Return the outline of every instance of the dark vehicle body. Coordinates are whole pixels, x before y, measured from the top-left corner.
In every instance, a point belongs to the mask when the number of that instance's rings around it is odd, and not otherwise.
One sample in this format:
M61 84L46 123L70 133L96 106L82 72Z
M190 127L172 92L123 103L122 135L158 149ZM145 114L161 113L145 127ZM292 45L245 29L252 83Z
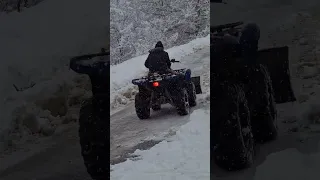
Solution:
M210 70L214 80L211 82L212 96L211 104L212 108L211 114L215 117L211 123L211 132L213 135L213 157L216 161L217 165L227 170L239 170L251 166L253 163L256 143L262 143L274 140L278 135L276 104L296 101L296 99L291 84L289 65L289 49L287 46L264 49L258 49L254 63L250 65L244 61L244 56L240 53L235 53L236 58L231 58L231 62L219 62L220 60L215 55L222 40L226 36L231 36L240 41L241 35L241 26L244 22L233 23L215 26L211 26L211 64L218 66ZM234 49L241 48L241 44ZM221 67L227 71L220 71Z
M137 116L141 119L147 119L151 116L150 112L150 108L156 111L161 109L161 105L168 103L177 108L178 115L185 115L189 114L189 108L195 106L196 106L196 94L202 93L200 83L200 77L191 77L191 69L179 69L177 70L172 70L164 72L153 72L148 74L147 76L132 80L132 84L139 86L139 91L135 98L135 104L136 112ZM170 62L178 62L173 60Z

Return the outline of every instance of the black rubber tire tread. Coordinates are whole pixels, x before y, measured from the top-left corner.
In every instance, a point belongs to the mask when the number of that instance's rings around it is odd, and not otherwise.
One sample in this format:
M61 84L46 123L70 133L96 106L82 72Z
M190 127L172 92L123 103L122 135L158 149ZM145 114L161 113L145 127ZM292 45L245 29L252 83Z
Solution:
M190 107L193 107L197 105L196 96L196 91L195 86L193 82L191 82L187 84L188 94L189 99L189 103Z
M186 89L185 88L181 88L183 89L177 90L177 93L175 97L176 108L179 115L181 116L188 115L190 112L190 105L187 105L186 107L185 101L189 102L188 93Z
M108 119L102 118L97 117L102 117L97 114L98 112L94 108L93 102L95 98L91 98L91 99L84 101L80 110L79 125L79 133L81 150L81 154L83 158L87 171L93 179L97 180L106 179L109 175L109 153L105 153L109 151L109 143L110 127Z
M269 107L271 115L273 119L274 123L276 126L277 128L277 114L276 103L275 98L274 91L273 87L272 82L269 71L268 70L265 66L262 66L262 68L264 72L266 75L268 87L269 97Z
M159 94L155 94L155 92L153 92L151 96L151 107L154 111L158 111L161 110L161 103L159 99L160 99L160 95Z
M278 135L277 130L276 121L275 116L276 118L276 109L274 100L273 95L272 84L269 73L266 68L262 65L255 65L248 69L247 75L248 79L246 87L246 95L249 105L251 116L251 122L253 135L256 142L262 143L276 139L277 135Z
M214 144L213 157L217 165L222 168L228 170L238 170L246 168L253 164L254 148L254 142L250 124L250 114L244 91L238 85L225 82L213 85L214 95L211 102L213 106L211 113L214 114L214 118L211 122L211 131Z
M136 94L135 99L135 107L136 113L139 119L141 119L141 120L150 118L150 97L145 97L143 93L140 92Z

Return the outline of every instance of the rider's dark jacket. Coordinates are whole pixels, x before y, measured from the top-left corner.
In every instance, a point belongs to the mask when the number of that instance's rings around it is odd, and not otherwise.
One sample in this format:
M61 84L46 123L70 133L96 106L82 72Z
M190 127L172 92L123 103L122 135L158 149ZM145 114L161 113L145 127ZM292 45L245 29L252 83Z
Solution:
M149 69L150 72L161 71L168 71L166 70L170 69L171 65L170 59L168 54L164 49L163 47L155 47L155 48L149 51L149 53L148 57L145 62L145 67Z

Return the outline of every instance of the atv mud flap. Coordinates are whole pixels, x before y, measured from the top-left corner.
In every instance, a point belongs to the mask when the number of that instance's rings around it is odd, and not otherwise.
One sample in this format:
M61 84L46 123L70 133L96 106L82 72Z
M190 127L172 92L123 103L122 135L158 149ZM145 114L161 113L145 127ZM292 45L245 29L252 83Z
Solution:
M296 100L293 89L292 88L290 75L289 62L289 49L286 45L285 47L279 47L259 50L259 55L258 62L266 66L270 74L271 79L275 95L275 100L277 104L283 103L296 101Z
M195 76L197 77L191 77L191 81L193 82L195 86L196 94L202 94L201 84L200 80L200 76Z

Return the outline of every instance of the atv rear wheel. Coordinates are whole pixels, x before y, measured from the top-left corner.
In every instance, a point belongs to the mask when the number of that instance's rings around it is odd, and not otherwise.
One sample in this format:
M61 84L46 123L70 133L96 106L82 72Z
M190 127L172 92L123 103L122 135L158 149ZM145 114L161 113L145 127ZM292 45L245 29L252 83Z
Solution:
M141 120L150 118L150 97L147 97L145 96L140 92L136 94L135 99L135 107L136 113L139 119L141 119Z
M193 107L197 105L196 98L196 91L195 86L193 82L191 82L187 84L188 92L189 103L190 107Z
M161 104L160 95L158 93L154 92L152 94L151 106L152 110L157 111L161 110Z
M254 148L254 143L253 136L251 131L250 118L250 114L244 92L239 86L233 84L223 83L217 83L217 85L213 86L214 90L214 94L213 101L210 103L215 106L211 109L215 115L215 119L213 120L211 125L213 136L214 151L213 155L217 165L224 169L229 170L238 170L249 167L253 164Z
M178 114L182 116L187 115L190 113L190 107L188 93L186 89L184 87L182 90L178 91L175 99L176 103L176 106Z
M109 172L108 165L109 167L109 154L104 153L109 150L109 146L108 142L109 138L109 121L104 118L98 118L98 115L94 109L93 104L94 98L87 100L82 104L80 111L79 124L79 133L81 150L81 154L83 158L87 171L93 179L102 179L108 176Z

